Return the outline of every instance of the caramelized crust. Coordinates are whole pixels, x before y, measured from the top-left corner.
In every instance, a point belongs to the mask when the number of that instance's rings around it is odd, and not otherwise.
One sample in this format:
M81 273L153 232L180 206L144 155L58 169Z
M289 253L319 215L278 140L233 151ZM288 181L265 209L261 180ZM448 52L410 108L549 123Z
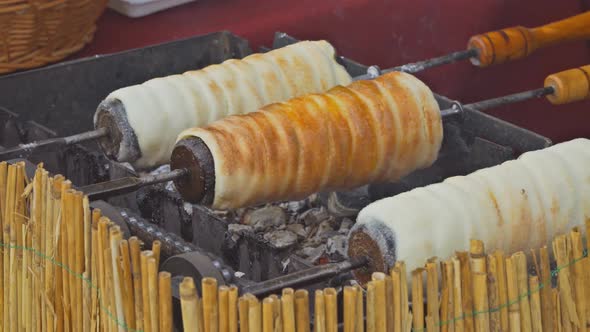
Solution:
M323 94L312 94L267 106L256 112L224 118L205 127L189 129L180 134L179 139L192 136L200 138L210 150L214 160L215 186L213 208L222 209L235 208L263 202L301 198L318 191L350 189L367 183L382 181L395 181L415 170L430 166L436 159L443 137L441 117L437 102L427 86L409 74L394 72L369 81L357 81L346 87L338 86Z

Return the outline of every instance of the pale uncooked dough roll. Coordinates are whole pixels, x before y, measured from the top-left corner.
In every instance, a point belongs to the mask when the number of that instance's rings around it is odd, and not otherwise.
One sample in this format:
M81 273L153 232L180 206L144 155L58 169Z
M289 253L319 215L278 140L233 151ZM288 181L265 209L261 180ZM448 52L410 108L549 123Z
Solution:
M304 41L262 54L253 54L241 60L230 59L218 65L212 65L200 70L150 80L142 84L123 88L112 92L99 107L98 114L106 114L109 108L118 112L117 117L123 117L129 123L109 138L117 144L115 148L103 148L107 154L115 160L131 162L136 168L150 168L168 162L177 136L183 129L204 125L229 115L246 113L254 111L265 105L310 93L323 92L337 85L348 85L352 79L343 67L335 61L335 49L327 41ZM94 126L112 125L113 119L102 120L97 114Z
M377 201L364 208L359 214L356 224L351 231L348 243L348 253L350 257L367 256L372 257L372 267L366 271L356 271L359 280L366 280L373 270L387 271L398 260L406 261L408 271L424 265L427 259L434 256L447 259L457 251L467 250L471 239L481 239L488 250L501 249L508 253L539 247L548 243L556 235L567 232L571 227L583 224L590 216L590 139L576 139L541 150L523 154L517 160L509 161L497 166L479 170L466 176L451 177L440 183L431 185Z
M193 181L188 177L175 182L184 199L221 209L235 208L269 201L298 199L318 191L348 189L376 181L395 181L415 170L430 166L437 158L443 136L442 122L439 107L432 93L426 85L412 75L395 71L372 80L354 82L346 87L336 87L323 94L312 94L264 107L258 112L224 118L205 127L188 129L181 133L171 161L172 168L189 168Z

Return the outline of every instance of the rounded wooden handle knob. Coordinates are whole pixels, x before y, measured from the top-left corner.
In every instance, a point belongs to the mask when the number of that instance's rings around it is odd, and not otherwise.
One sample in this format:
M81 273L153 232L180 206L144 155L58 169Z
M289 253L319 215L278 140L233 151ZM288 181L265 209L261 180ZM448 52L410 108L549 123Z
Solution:
M586 40L590 38L590 10L589 11L538 27L529 29L521 26L513 27L474 36L469 40L468 48L478 50L478 56L471 59L474 65L484 67L495 64L499 64L510 61L523 58L529 55L537 49L551 46L570 41L575 41Z
M478 56L471 58L471 62L475 65L482 67L486 67L491 65L504 63L510 61L526 57L534 50L533 45L532 36L527 28L519 26L481 34L471 37L468 43L468 48L478 50Z
M546 97L552 104L564 104L579 101L590 98L590 65L585 66L572 69L549 75L544 82L545 87L553 87L554 92Z

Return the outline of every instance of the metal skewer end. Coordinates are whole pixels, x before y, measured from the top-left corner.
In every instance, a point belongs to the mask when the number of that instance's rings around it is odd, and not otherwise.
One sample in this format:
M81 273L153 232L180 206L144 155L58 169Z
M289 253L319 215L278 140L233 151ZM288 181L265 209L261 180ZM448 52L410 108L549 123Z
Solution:
M95 130L85 132L65 137L52 138L21 144L15 147L1 151L0 152L0 160L5 160L20 157L24 157L36 151L49 147L66 146L100 138L108 135L108 128L100 128Z
M466 49L468 50L458 51L442 56L422 61L407 64L389 69L384 70L383 73L386 73L394 71L400 71L412 74L431 68L438 66L468 59L478 56L478 51L475 49Z
M441 110L441 117L446 118L461 114L465 108L481 111L501 106L537 98L553 94L556 90L551 86L541 88L522 92L485 100L469 104L462 105L456 101L450 108Z
M176 169L165 173L140 177L126 177L109 181L89 185L79 188L80 190L92 200L97 200L128 193L135 191L142 187L149 185L166 182L179 178L188 174L190 172L186 169Z

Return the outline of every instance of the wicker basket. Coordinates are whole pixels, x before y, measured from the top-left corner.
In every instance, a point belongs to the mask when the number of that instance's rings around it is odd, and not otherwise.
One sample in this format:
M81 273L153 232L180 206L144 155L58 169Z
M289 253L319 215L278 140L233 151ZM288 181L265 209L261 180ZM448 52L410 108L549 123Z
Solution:
M107 0L0 0L0 74L25 69L37 67L60 60L81 49L84 45L92 40L96 28L95 23L106 7Z

